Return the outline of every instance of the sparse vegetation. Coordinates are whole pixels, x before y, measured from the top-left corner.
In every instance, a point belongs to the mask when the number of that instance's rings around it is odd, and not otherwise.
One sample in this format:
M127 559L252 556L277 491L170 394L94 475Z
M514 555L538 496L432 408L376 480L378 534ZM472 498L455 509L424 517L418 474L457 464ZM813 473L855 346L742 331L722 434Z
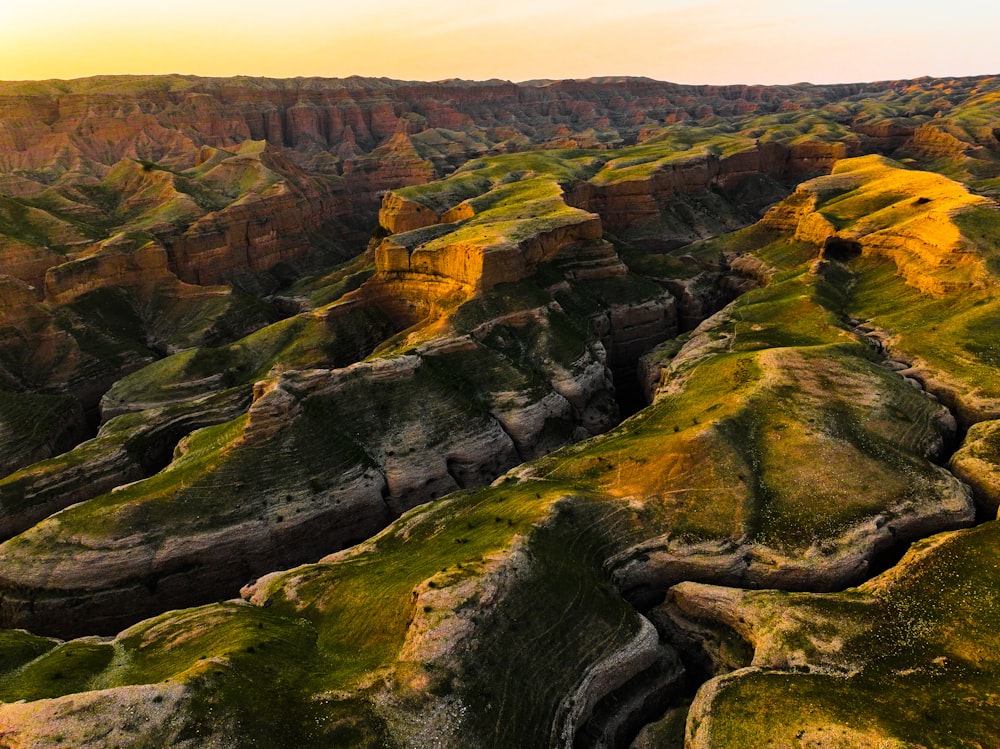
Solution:
M574 109L570 88L522 123L516 113L549 95L540 84L501 116L458 130L464 111L394 104L393 82L338 82L366 108L372 96L405 124L390 136L368 111L341 144L343 113L316 115L329 81L284 82L282 105L245 124L254 139L281 128L283 146L198 131L182 118L220 106L212 82L176 77L0 84L0 94L171 92L170 105L140 113L149 130L121 146L112 140L0 183L0 250L47 247L68 265L49 273L47 290L11 281L10 325L0 331L0 448L32 454L0 481L0 508L13 536L0 545L0 614L7 625L128 627L114 636L61 640L0 628L0 725L51 698L53 743L71 743L64 716L135 730L128 698L169 715L178 743L309 747L552 746L567 719L574 744L592 743L653 680L670 637L693 637L726 668L753 663L696 696L671 693L672 707L645 732L652 745L680 747L684 734L716 746L997 744L996 522L973 528L972 498L941 466L967 425L1000 417L997 280L1000 221L989 192L997 179L995 79L879 84L867 90L786 87L698 99L692 86L641 113L631 98ZM326 212L302 237L319 256L334 258L340 230L372 241L366 253L306 276L304 255L258 274L255 267L181 283L183 254L222 252L207 238L229 210L236 244L258 229L274 249L295 223L255 213L269 199ZM607 377L636 365L626 342L661 340L675 315L698 327L648 355L661 375L654 402L608 432L619 412ZM424 224L448 213L449 221L390 236L365 222L369 195L434 170L448 177L394 191ZM91 440L81 431L56 446L52 435L85 410L96 423L99 397L106 421ZM125 282L88 287L72 271L110 261ZM234 79L225 106L273 89L264 79ZM912 540L940 531L882 576L864 579ZM760 224L745 226L801 179L832 167L833 174L808 180ZM976 457L996 468L996 445L984 440ZM830 234L858 251L838 254L823 244ZM66 175L104 161L78 186ZM399 266L379 265L391 244Z

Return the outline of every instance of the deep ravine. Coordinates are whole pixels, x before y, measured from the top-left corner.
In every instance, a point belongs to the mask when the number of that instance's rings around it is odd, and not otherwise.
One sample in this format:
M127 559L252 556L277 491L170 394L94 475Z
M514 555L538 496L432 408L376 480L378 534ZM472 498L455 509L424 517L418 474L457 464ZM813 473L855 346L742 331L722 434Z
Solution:
M663 605L639 613L649 618L656 628L663 646L675 655L683 667L683 678L674 680L668 689L649 674L644 673L604 699L603 705L613 715L602 715L595 709L595 718L578 735L574 747L610 749L645 749L652 746L643 735L643 729L668 715L685 714L699 689L710 680L750 665L754 654L753 646L728 625L720 621L697 622L685 617L671 603L669 594ZM874 325L849 317L846 322L855 334L879 355L885 368L896 373L936 402L942 403L911 370L904 354L891 351L885 343L887 336ZM899 542L877 553L870 562L868 573L844 587L855 587L884 573L897 565L912 545L922 539L908 539ZM934 464L954 475L948 468L950 458L962 447L967 430L958 420L954 410L943 402L955 424L955 434L933 458ZM979 512L975 521L977 525L993 520ZM683 749L683 736L678 736L677 749ZM601 725L614 727L617 731L599 730ZM657 743L655 749L664 749L665 744ZM617 706L620 712L614 715L612 705ZM792 586L781 590L797 592Z

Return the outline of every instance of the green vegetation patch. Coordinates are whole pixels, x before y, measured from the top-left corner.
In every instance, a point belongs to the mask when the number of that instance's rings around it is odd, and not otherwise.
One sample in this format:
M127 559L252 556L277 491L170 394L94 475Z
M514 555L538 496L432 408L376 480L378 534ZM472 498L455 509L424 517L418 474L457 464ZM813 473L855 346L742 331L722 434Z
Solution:
M27 457L40 450L45 454L68 448L62 437L74 423L78 423L81 415L79 403L71 396L47 395L0 391L0 460L17 460L19 456Z
M0 685L9 679L12 673L17 671L27 664L42 656L59 644L57 640L41 637L22 630L0 629Z
M592 215L564 203L562 190L558 183L548 178L532 178L498 186L474 202L477 210L473 217L456 225L452 232L426 242L420 246L420 251L433 252L454 244L467 243L483 246L505 242L519 242L536 236L541 233L579 223Z
M707 726L694 725L714 744L737 747L784 746L807 740L839 741L843 745L931 746L956 747L995 743L1000 737L995 715L1000 701L996 634L1000 625L1000 604L995 593L1000 569L994 555L1000 526L993 521L975 529L933 538L911 551L900 566L856 590L832 594L812 595L765 592L748 594L748 603L757 614L781 622L787 628L779 640L769 640L769 656L779 660L810 642L841 642L840 647L810 653L813 668L827 673L797 673L786 669L748 673L728 681L714 698Z
M852 290L850 310L855 316L871 321L894 336L897 350L920 359L937 372L946 374L945 385L955 388L960 400L969 400L971 412L976 410L976 401L991 402L1000 398L1000 383L996 376L998 353L995 332L1000 313L1000 303L989 290L970 290L958 295L936 296L925 294L908 285L886 263L866 262L858 263L856 282Z
M562 487L555 483L525 484L509 482L497 487L470 492L458 492L435 503L419 507L403 515L399 521L355 552L334 563L310 565L267 579L265 593L270 611L313 621L319 633L318 644L322 661L316 671L316 688L351 689L363 681L369 673L391 663L403 642L414 606L411 593L419 584L441 574L453 582L477 573L488 556L509 547L516 534L525 533L546 514L551 504L562 496ZM372 627L366 608L368 601L380 600L379 627Z
M274 367L293 368L332 367L345 366L367 355L376 343L395 331L395 325L373 306L354 306L341 309L329 307L313 312L303 313L267 326L231 344L188 350L162 359L116 382L107 397L123 402L156 403L198 396L238 386L247 386L266 376Z
M0 680L3 700L7 702L19 700L35 700L89 690L95 673L106 667L113 656L113 646L93 639L81 639L64 643L47 650L19 670L9 673Z
M553 150L542 150L484 157L468 161L450 177L423 185L402 188L396 191L401 198L417 202L440 214L464 201L484 196L496 187L533 179L564 184L585 180L595 172L603 161L601 152Z
M550 746L552 727L558 723L563 700L573 693L589 667L627 644L639 630L640 619L634 609L625 603L600 567L613 547L613 536L608 530L615 527L620 511L613 505L575 497L562 500L556 505L554 519L534 532L525 549L531 568L504 594L502 607L490 607L474 618L478 630L491 634L466 642L453 686L469 709L464 718L469 735L481 736L489 746Z
M994 276L1000 277L1000 210L993 206L988 207L973 207L955 214L952 219L964 235L976 248L986 261L989 269Z

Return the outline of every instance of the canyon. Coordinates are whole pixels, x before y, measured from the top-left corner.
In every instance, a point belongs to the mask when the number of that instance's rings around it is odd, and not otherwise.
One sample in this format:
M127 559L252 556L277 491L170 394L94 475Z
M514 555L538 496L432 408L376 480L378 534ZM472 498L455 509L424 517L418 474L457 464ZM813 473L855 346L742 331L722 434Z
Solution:
M13 746L703 747L812 746L976 746L998 741L995 575L1000 403L996 284L1000 267L1000 79L990 77L815 86L686 86L629 77L532 83L164 76L0 83L0 737Z

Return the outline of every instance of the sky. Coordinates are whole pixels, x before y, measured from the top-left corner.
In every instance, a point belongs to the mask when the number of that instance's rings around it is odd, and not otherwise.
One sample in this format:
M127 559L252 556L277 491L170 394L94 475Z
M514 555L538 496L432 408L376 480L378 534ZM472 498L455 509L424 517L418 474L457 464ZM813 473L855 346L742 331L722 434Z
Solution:
M643 76L682 83L824 83L1000 73L1000 3L986 0L828 0L823 3L786 0L468 0L459 3L419 0L0 0L0 80L70 78L106 74L182 73L209 76L382 76L406 80L582 78L596 76Z

